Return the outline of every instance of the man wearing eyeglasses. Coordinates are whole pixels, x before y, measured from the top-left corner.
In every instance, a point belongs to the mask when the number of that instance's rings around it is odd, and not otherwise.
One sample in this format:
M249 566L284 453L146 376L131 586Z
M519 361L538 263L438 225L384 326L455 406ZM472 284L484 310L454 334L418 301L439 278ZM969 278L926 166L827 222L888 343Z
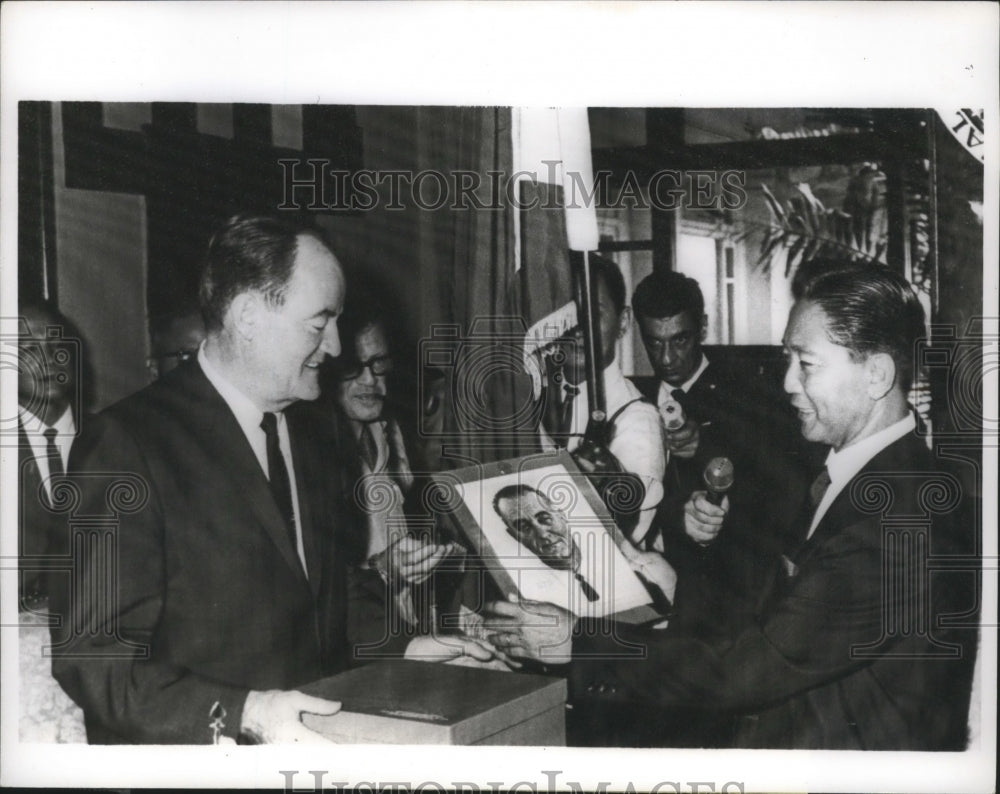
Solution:
M340 321L345 350L333 367L332 393L340 436L347 459L348 482L345 488L350 503L362 512L368 529L365 554L366 565L377 570L397 587L396 600L401 616L412 626L428 614L414 598L413 587L426 581L445 556L462 553L461 547L453 543L437 544L409 535L404 505L415 483L400 423L390 404L389 382L393 366L385 311L372 294L353 294Z

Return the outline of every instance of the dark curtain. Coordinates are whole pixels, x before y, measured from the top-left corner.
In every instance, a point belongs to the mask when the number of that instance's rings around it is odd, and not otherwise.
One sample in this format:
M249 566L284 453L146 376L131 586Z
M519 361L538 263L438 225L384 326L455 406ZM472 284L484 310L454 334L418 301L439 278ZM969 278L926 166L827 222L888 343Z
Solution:
M481 208L470 198L443 211L428 213L433 227L433 255L439 275L441 316L454 326L455 340L440 340L444 376L443 467L455 467L519 456L537 450L538 411L532 400L530 380L523 370L521 353L527 320L522 305L519 273L515 273L513 207L506 197L506 182L512 172L511 109L466 107L421 110L421 134L433 137L428 161L451 179L456 172L472 173L479 184L473 192ZM443 350L450 344L455 354L449 361Z
M55 271L56 256L54 214L54 189L52 167L52 111L50 102L23 101L18 104L18 287L19 303L47 299L57 302Z

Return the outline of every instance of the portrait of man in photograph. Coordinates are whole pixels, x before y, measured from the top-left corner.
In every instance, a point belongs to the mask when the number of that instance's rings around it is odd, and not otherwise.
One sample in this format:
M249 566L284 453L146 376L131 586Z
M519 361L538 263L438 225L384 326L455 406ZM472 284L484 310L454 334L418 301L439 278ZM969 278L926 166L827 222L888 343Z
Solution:
M501 488L493 498L494 510L503 520L509 534L538 557L543 563L556 570L571 572L587 601L594 602L600 599L599 593L580 571L582 556L581 550L572 535L569 520L563 511L555 507L545 495L533 487L523 484L513 484Z

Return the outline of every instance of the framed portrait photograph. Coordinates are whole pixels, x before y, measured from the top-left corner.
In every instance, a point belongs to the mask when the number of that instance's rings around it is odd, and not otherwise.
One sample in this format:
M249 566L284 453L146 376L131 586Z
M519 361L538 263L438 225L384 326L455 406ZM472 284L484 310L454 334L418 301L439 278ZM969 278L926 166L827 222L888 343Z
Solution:
M447 517L481 561L502 592L519 598L556 604L581 617L603 617L613 615L628 622L643 622L657 618L649 592L630 567L626 555L628 543L589 480L565 451L541 454L449 471L433 478L441 489Z

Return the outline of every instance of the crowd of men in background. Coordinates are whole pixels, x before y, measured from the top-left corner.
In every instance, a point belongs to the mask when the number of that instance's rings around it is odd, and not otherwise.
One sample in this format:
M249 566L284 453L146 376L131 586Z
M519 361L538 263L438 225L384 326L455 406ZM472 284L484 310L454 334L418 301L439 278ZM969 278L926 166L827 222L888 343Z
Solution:
M871 478L888 488L897 509L914 511L937 471L908 404L914 343L924 334L924 315L908 283L885 268L834 263L800 272L785 338L787 411L775 405L766 385L709 359L703 348L708 320L699 284L677 272L655 273L639 283L629 303L622 274L612 260L592 256L611 454L641 482L643 499L626 535L648 585L670 608L668 624L582 633L574 616L552 605L493 602L479 618L477 636L440 632L438 610L457 607L466 550L456 537L413 519L424 461L392 378L402 368L391 310L375 291L348 281L336 255L317 233L268 217L235 216L210 241L198 304L152 324L155 383L95 416L77 416L74 363L48 355L46 327L66 325L50 306L24 306L19 397L21 441L20 595L22 608L75 616L53 630L53 675L84 712L89 742L102 743L317 740L299 719L302 711L332 715L340 705L304 695L296 688L376 655L443 660L461 656L566 675L576 707L570 741L610 745L887 749L962 749L976 632L942 628L936 618L974 610L969 574L918 576L922 564L885 541L883 514L865 510L853 492ZM513 536L553 566L568 570L591 601L600 595L577 571L568 520L555 531L535 514L556 514L544 492L499 497L493 506ZM578 328L567 334L560 389L548 392L539 448L577 450L590 414ZM113 539L118 568L109 574L104 555L72 545L55 490L75 476L81 510L98 513L121 482L113 473L131 475L136 503L121 511ZM935 554L969 552L976 540L944 515L932 516L928 542ZM615 348L636 321L654 376L625 378ZM709 499L702 476L710 459L730 458L737 478L723 499ZM650 649L644 660L618 660L612 641L623 633ZM896 636L885 629L887 617L924 615L927 629ZM917 583L888 599L885 577ZM115 600L92 598L111 577L117 586ZM46 571L52 556L73 560L68 570ZM819 477L805 465L819 459Z

